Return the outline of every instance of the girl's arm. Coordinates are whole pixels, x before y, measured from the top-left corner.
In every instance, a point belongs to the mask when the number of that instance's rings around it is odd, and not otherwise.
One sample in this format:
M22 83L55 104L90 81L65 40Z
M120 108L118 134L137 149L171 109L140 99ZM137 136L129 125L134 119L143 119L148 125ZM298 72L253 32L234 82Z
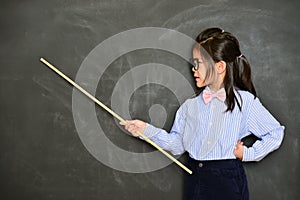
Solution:
M174 123L170 133L160 128L155 127L152 125L139 120L137 120L127 121L127 124L125 125L125 129L129 131L133 136L139 136L137 132L138 131L142 132L142 133L154 142L159 146L164 149L171 152L174 155L178 155L183 154L185 150L184 149L182 139L185 125L185 121L184 106L181 106L177 111Z
M282 142L284 134L284 126L281 126L279 123L269 112L261 103L257 97L253 102L252 106L251 106L246 125L249 132L255 134L259 139L253 145L253 146L248 148L244 145L243 154L243 161L259 161L265 157L266 155L275 150L278 149Z

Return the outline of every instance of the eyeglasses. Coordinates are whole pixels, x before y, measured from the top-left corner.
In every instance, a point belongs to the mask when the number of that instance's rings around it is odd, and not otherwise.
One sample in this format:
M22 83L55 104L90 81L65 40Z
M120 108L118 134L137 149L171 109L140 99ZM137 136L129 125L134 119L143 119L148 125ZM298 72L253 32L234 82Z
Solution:
M199 69L201 63L202 63L200 59L196 58L191 58L190 61L191 65L192 63L193 68L192 69L196 71Z

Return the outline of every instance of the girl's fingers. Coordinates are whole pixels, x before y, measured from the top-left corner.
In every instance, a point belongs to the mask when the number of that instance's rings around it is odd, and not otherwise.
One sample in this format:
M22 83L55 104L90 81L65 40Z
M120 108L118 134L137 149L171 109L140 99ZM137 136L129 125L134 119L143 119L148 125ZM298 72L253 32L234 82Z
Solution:
M242 160L243 156L243 150L244 146L243 145L244 143L239 140L238 140L234 149L234 154L238 159Z
M137 129L137 127L133 125L130 125L128 129L129 132L135 132Z
M142 121L138 120L125 120L127 121L123 121L119 122L119 124L124 126L125 129L133 135L135 136L139 136L140 134L138 132L144 133L143 132L146 127L146 123Z
M119 124L125 126L127 123L127 121L120 121Z
M239 139L236 145L237 147L238 145L242 145L245 144L241 141Z

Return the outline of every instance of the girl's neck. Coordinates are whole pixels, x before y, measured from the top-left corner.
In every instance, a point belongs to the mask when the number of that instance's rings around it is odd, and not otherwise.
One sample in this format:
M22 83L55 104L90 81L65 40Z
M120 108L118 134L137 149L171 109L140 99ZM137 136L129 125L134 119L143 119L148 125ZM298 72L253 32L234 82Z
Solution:
M221 72L223 73L218 73L217 77L211 82L212 83L208 85L210 89L211 90L215 92L219 90L224 87L224 82L225 72Z
M210 90L215 92L219 90L224 87L223 84L212 84L208 85L210 89Z
M212 81L212 83L208 85L211 90L215 92L224 87L224 79L225 73L220 73L222 74L218 74L218 75L214 81Z

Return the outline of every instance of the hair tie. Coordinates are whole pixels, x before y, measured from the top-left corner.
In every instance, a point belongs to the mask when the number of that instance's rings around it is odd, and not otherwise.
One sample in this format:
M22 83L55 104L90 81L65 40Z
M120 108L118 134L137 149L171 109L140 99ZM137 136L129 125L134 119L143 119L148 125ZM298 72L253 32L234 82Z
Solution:
M211 37L208 38L203 41L199 42L200 45L206 43L208 41L213 39L212 35Z
M236 58L240 58L244 55L242 53L241 55Z

